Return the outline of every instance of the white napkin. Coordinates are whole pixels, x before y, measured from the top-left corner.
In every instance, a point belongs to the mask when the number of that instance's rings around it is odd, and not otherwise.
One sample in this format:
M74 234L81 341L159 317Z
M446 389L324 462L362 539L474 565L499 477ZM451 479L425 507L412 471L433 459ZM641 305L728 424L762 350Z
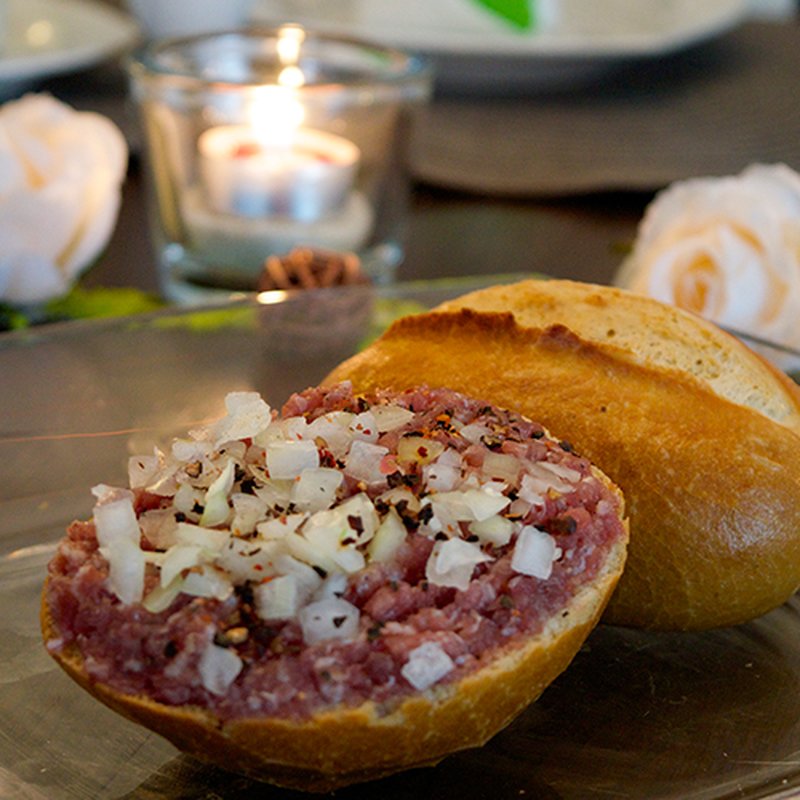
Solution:
M83 270L90 265L107 243L116 223L128 158L127 144L122 134L106 117L90 112L78 112L48 95L27 95L0 108L0 301L23 305L43 302L66 293Z

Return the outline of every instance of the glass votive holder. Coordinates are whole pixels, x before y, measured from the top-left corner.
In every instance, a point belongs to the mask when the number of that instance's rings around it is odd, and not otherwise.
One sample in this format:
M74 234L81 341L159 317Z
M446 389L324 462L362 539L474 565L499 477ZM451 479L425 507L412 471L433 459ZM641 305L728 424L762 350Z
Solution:
M403 256L403 232L409 194L404 152L413 110L430 97L431 77L426 64L412 55L360 41L317 34L294 24L267 30L254 29L151 42L131 58L132 91L142 115L152 202L151 220L165 298L178 303L214 302L233 293L255 291L267 257L302 247L357 253L364 273L376 284L390 283Z

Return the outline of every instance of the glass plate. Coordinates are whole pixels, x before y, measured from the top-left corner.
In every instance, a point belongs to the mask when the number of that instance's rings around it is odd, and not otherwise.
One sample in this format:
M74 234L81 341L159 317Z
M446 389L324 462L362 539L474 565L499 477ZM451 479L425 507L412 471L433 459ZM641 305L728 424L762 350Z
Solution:
M481 286L520 276L491 277L403 285L375 294L367 289L313 293L266 305L243 303L216 309L162 313L134 319L55 325L0 337L0 796L9 800L62 800L290 798L298 794L271 788L202 764L179 753L163 739L115 715L73 684L46 654L38 633L38 601L47 562L68 521L91 514L93 483L125 481L127 455L165 443L194 424L220 414L224 394L233 389L259 389L272 405L323 377L331 367L397 314L420 309ZM338 798L480 798L765 798L789 798L800 789L800 605L796 600L745 626L698 634L655 634L600 626L568 669L523 716L484 747L451 756L434 769L416 770L372 784L336 792Z

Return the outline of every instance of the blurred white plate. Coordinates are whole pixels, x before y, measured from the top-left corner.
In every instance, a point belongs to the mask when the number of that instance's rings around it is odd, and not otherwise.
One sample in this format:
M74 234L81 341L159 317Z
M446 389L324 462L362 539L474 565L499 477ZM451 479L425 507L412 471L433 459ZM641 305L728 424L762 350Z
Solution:
M545 0L541 0L542 22L535 30L521 32L470 0L260 0L254 13L255 21L269 23L292 21L330 33L356 36L421 53L433 59L440 83L457 88L496 88L565 85L623 60L667 55L726 32L743 20L749 11L748 0Z
M40 79L90 66L118 53L133 43L139 35L137 25L129 16L107 5L102 5L91 0L7 0L7 27L0 43L0 99L7 98Z

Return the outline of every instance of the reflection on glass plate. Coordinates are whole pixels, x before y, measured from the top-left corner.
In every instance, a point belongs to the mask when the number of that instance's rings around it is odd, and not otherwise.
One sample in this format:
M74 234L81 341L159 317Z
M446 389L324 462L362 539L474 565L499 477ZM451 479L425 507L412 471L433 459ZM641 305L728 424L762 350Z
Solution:
M254 15L256 20L270 23L292 21L339 34L352 35L423 53L435 62L439 84L458 89L489 89L537 87L565 87L597 74L620 60L665 55L719 35L741 22L748 10L747 0L595 0L538 0L543 11L540 25L521 31L472 0L401 0L321 2L317 0L259 0Z
M36 80L90 66L118 53L133 43L138 35L138 27L128 16L108 5L89 0L3 0L7 3L5 35L0 35L0 101L17 93Z
M0 709L0 796L30 800L82 800L298 797L201 764L180 754L161 738L118 717L74 685L47 656L38 636L38 598L47 562L67 523L91 513L93 483L124 481L129 452L142 452L220 413L227 391L257 389L275 406L293 391L319 381L333 365L398 315L418 311L481 286L522 276L488 276L478 279L408 284L377 291L322 290L265 305L250 302L116 320L46 326L0 337ZM800 601L796 599L749 625L699 634L659 634L602 627L596 630L567 672L514 724L481 749L451 756L434 770L419 770L335 793L341 799L415 800L419 797L584 799L616 797L693 799L790 797L800 786Z

